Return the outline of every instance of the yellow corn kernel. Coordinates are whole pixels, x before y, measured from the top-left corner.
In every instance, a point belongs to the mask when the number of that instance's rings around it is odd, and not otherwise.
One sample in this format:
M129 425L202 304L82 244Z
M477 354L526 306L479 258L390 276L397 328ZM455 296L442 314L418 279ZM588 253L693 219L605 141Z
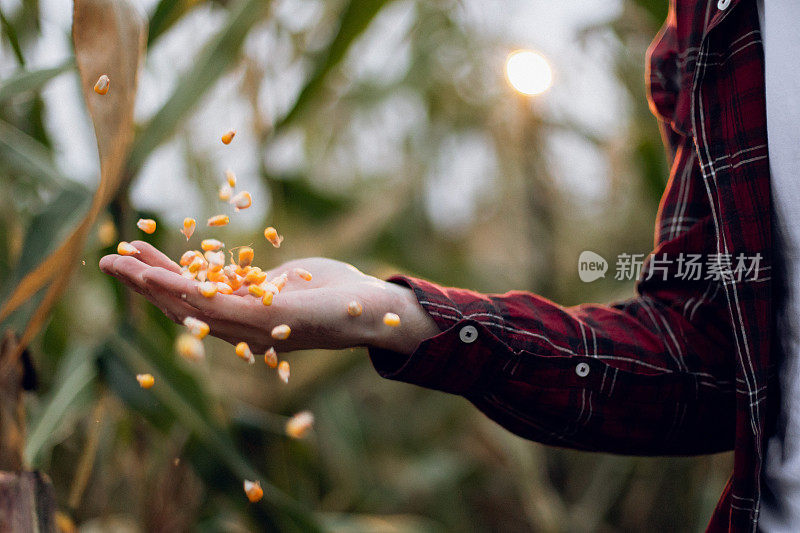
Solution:
M203 268L205 264L205 260L201 257L196 256L193 261L189 264L188 269L192 273L196 274Z
M245 342L240 342L235 346L235 351L236 355L246 361L250 364L254 364L255 360L254 356L247 343Z
M183 270L182 269L181 276L189 280L193 280L197 278L197 272L192 272L188 270L188 268L187 268Z
M248 292L252 295L259 298L262 298L266 292L261 286L257 285L250 285L248 288Z
M280 378L284 383L288 383L290 375L290 367L288 361L284 361L279 362L278 369L278 374Z
M147 389L151 388L154 384L154 377L148 373L143 374L136 374L136 378L141 388Z
M93 88L96 93L100 95L106 95L110 87L110 80L107 75L103 74L98 79L96 83Z
M233 289L229 284L222 281L218 281L220 282L217 282L217 292L221 294L229 295L233 293Z
M261 500L263 496L263 490L260 485L260 481L254 481L244 480L244 490L248 499L251 503L255 503Z
M295 267L294 272L297 276L306 281L311 281L312 279L312 275L308 270L301 268L296 268Z
M262 298L262 304L265 306L269 306L273 303L274 293L267 291L266 290Z
M198 290L204 297L209 298L215 296L218 290L217 282L209 281L198 284Z
M267 240L276 248L280 247L283 240L283 236L279 235L277 231L274 227L267 227L264 231L264 235Z
M252 268L251 266L248 266L244 267L237 267L235 270L236 274L242 277L243 279L244 280L249 272Z
M210 332L210 328L208 324L201 320L191 316L187 316L183 321L183 325L186 327L190 334L198 339L202 339Z
M188 217L184 219L183 224L181 231L185 236L188 241L194 232L196 227L196 223L195 219Z
M210 218L209 218L207 222L208 226L226 226L229 222L229 217L226 215L216 215Z
M232 189L236 187L236 182L237 182L235 174L230 170L226 170L225 172L225 176L228 184L231 189L232 187Z
M227 145L231 143L236 133L236 130L229 130L229 131L222 135L221 139L222 143Z
M235 291L242 287L243 283L243 278L235 274L232 276L228 276L227 275L228 279L227 283L231 286L234 292Z
M175 348L178 354L188 360L193 361L197 361L203 359L205 355L203 344L200 339L189 333L182 333L177 337Z
M230 199L230 204L234 206L237 211L249 208L252 204L252 198L250 193L246 191L242 191L237 194Z
M208 263L208 267L209 271L220 271L224 267L225 261L225 257L222 251L215 252L211 251L205 252L205 258Z
M194 250L189 250L184 253L181 257L179 263L182 266L188 266L193 261L197 254Z
M207 274L209 272L205 269L201 269L197 274L197 275L196 279L201 282L203 282L207 281Z
M206 280L214 282L227 282L228 278L225 275L223 271L219 269L210 269L206 271Z
M276 339L281 340L286 340L290 336L291 332L291 328L286 324L282 324L274 327L271 332L271 336Z
M251 247L245 246L239 249L238 254L238 264L240 268L244 268L250 265L254 258L254 251Z
M98 239L103 247L109 246L116 240L117 236L117 231L113 221L109 220L105 220L98 228Z
M285 273L271 280L270 283L277 288L278 292L282 291L285 286L289 276Z
M134 246L126 241L123 241L118 244L117 251L118 254L124 256L128 256L135 255L141 252Z
M147 234L151 234L155 232L156 228L156 222L152 219L142 219L140 218L137 222L137 227Z
M264 358L265 363L271 368L276 368L278 365L278 361L277 354L274 347L270 347L265 353Z
M387 326L394 327L398 327L400 324L400 318L397 314L391 313L386 313L383 317L383 321Z
M296 414L287 421L285 428L287 435L291 437L291 438L300 439L304 437L312 427L314 422L314 415L309 411L303 411Z
M216 251L224 247L224 243L216 239L205 239L201 241L201 248L204 252L207 251ZM224 264L224 258L223 261Z
M226 183L220 187L218 195L221 201L230 201L232 194L232 190L230 186Z
M259 284L263 283L266 279L267 274L257 267L254 267L245 274L244 283L249 285L252 284Z
M363 308L361 304L357 301L353 300L348 304L347 311L350 316L355 317L359 316L363 313Z

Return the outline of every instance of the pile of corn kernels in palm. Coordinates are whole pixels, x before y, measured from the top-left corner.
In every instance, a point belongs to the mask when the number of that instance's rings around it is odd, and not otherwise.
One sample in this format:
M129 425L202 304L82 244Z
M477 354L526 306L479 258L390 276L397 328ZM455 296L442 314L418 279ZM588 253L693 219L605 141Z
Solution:
M188 250L180 257L181 275L188 279L198 281L197 291L207 298L213 298L217 294L232 294L245 286L250 295L261 300L264 306L272 305L274 296L282 291L291 275L306 281L311 281L313 275L301 267L268 280L268 273L253 265L254 251L251 246L241 246L229 249L230 263L226 265L225 244L217 239L209 238L201 241L200 250ZM187 316L183 321L186 331L176 338L175 349L180 356L190 361L197 361L206 357L202 339L210 333L210 326L198 318ZM236 213L252 206L252 196L248 191L242 191L234 194L236 187L236 175L229 169L219 190L219 199L230 204ZM307 435L314 423L314 415L308 411L302 411L287 419L284 432L291 438L300 439ZM271 346L264 354L264 363L277 370L278 377L287 384L290 376L290 364L284 360L279 362L276 350ZM249 501L257 503L264 495L259 481L244 480L244 490ZM233 350L237 356L250 364L255 364L255 356L246 342L239 342ZM264 231L264 237L275 248L280 247L283 238L274 227L267 227ZM280 324L271 329L271 337L277 340L286 340L291 334L290 325ZM188 242L194 234L197 224L195 219L186 217L183 222L181 231ZM156 384L153 374L145 373L135 375L139 385L144 389L150 389ZM231 218L223 213L207 219L207 227L216 227L228 225ZM136 226L147 235L156 232L156 222L151 219L139 219ZM93 89L99 95L107 94L111 80L105 75L101 75ZM117 251L119 255L128 256L140 253L133 244L123 241L118 244ZM347 305L347 313L352 317L361 316L364 307L355 299ZM398 327L401 321L396 314L386 313L382 320L387 326ZM222 143L228 145L233 141L236 131L230 130L221 136Z

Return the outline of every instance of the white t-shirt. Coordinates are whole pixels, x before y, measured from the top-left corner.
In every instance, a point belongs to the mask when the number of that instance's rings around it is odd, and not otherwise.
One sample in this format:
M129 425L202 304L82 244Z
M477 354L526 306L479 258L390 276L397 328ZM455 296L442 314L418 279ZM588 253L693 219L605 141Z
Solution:
M797 64L800 52L800 0L758 0L759 15L765 56L765 74L768 150L771 173L771 195L773 207L773 283L777 283L774 293L785 300L776 302L777 334L784 356L779 372L781 391L781 406L775 435L769 439L766 450L759 529L770 532L800 532L800 69Z

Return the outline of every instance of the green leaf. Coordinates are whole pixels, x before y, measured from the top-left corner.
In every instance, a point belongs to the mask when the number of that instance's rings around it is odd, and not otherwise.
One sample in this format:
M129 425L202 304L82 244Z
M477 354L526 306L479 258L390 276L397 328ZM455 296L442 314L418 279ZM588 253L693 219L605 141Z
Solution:
M291 109L276 126L276 130L288 124L300 116L307 106L317 95L323 86L327 76L344 58L351 45L360 36L377 14L390 0L351 0L344 10L341 16L338 31L323 55L317 60L313 73L300 92L298 97Z
M151 47L158 38L165 33L186 13L192 8L200 4L197 0L161 0L156 7L149 21L148 47Z
M1 103L19 94L40 89L48 82L59 75L74 68L74 60L71 59L58 66L34 71L22 71L4 80L0 84L0 103Z
M83 412L91 397L90 385L94 383L97 374L94 360L87 349L77 349L64 358L54 382L54 388L43 401L43 408L35 415L30 423L31 427L24 451L26 463L33 468L40 468L43 455L55 442L66 424L77 415Z
M46 180L51 182L47 185L56 185L65 187L70 183L56 167L52 160L51 152L37 140L4 121L0 121L0 159L8 163L10 168L14 168L37 180Z
M107 350L101 351L101 364L109 385L131 409L138 412L161 429L165 429L165 416L177 422L197 439L205 451L215 456L217 462L225 467L231 475L240 480L247 479L260 480L264 495L261 506L270 506L288 515L303 531L318 531L319 527L312 513L269 482L263 474L257 471L237 449L228 432L212 417L210 408L206 401L207 397L198 380L180 367L174 356L142 345L143 339L134 340L130 333L123 336L116 334L108 341ZM146 391L137 388L134 375L145 371L154 375L155 385ZM122 372L121 368L127 368L127 372Z
M163 106L136 137L129 160L129 167L132 176L140 169L151 152L172 136L181 123L191 112L207 90L212 86L220 76L236 63L242 46L250 29L268 13L270 2L263 0L245 0L229 18L224 28L212 39L195 59L192 68L181 77L174 92Z

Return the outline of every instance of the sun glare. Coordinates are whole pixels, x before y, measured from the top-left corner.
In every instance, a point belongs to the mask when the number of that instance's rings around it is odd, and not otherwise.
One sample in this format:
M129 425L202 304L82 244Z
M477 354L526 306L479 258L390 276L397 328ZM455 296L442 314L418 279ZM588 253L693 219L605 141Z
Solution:
M512 87L521 94L531 96L541 94L549 88L552 82L552 71L546 59L540 54L530 50L518 50L508 56L505 67L507 79Z

